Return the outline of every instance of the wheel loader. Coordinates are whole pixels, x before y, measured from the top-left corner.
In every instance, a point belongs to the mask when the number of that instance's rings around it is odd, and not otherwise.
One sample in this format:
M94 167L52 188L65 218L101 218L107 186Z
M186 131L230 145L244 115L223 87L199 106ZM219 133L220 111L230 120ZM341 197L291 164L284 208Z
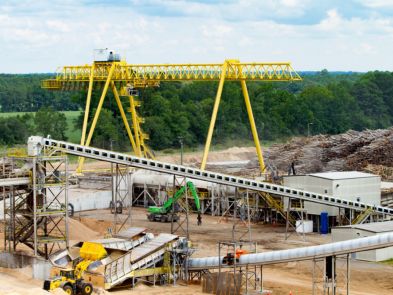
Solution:
M91 283L85 282L82 278L78 278L75 274L75 269L64 269L60 271L60 276L55 276L44 281L44 285L43 289L49 291L54 289L59 288L63 289L67 294L72 295L80 294L85 295L89 295L93 292L93 287Z
M93 286L91 283L84 281L83 274L87 269L90 264L95 261L100 260L104 258L108 255L105 249L102 244L91 242L84 242L80 250L80 257L73 262L74 267L70 268L64 268L60 269L59 275L54 276L44 281L43 289L48 291L53 290L57 288L62 288L67 294L72 295L90 295L93 291Z

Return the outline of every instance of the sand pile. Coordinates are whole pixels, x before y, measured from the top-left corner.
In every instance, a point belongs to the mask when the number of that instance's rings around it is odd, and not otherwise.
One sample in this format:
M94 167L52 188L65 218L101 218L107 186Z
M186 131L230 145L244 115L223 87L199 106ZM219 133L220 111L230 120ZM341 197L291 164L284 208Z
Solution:
M52 294L57 295L67 295L67 294L64 290L60 288L57 288L49 292Z
M101 238L101 235L97 232L91 229L77 220L70 218L69 221L69 240L86 241Z

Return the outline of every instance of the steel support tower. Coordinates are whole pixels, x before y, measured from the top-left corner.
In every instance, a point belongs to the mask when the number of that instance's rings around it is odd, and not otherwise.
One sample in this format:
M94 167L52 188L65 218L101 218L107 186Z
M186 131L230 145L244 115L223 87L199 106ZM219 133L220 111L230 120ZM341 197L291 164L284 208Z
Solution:
M25 183L3 186L4 225L5 239L5 250L13 252L18 250L18 245L23 244L32 249L35 256L43 256L46 258L53 252L64 247L68 247L68 196L67 192L68 188L67 169L68 161L66 156L46 155L34 157L23 157L11 158L11 161L16 163L22 166L23 174L29 174L29 181ZM16 179L23 179L13 170Z

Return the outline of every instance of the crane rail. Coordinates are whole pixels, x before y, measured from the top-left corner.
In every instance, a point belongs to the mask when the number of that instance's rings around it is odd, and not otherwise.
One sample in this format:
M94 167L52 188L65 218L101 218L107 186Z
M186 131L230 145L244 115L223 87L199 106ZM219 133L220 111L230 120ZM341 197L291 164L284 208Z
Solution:
M254 191L259 191L281 196L342 208L351 209L361 211L368 209L374 213L390 215L393 215L393 209L389 208L330 196L270 183L228 175L200 169L148 159L136 157L131 155L85 146L38 136L31 136L28 142L29 155L39 154L43 147L54 149L65 153L112 163L144 169L162 173L180 176L187 178L194 179L247 189Z

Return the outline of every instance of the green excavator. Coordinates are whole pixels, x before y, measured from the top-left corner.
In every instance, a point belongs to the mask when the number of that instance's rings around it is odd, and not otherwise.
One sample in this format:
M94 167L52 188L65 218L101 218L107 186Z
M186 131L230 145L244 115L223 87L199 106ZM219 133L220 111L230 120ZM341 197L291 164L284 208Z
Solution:
M173 221L176 222L179 220L179 216L175 212L171 212L173 207L179 199L183 197L185 193L187 188L188 188L192 195L194 199L196 208L198 213L198 225L202 224L201 223L201 217L200 200L197 193L196 189L193 183L189 181L183 186L171 197L161 206L150 206L148 209L148 220L152 221L165 222L169 222Z

